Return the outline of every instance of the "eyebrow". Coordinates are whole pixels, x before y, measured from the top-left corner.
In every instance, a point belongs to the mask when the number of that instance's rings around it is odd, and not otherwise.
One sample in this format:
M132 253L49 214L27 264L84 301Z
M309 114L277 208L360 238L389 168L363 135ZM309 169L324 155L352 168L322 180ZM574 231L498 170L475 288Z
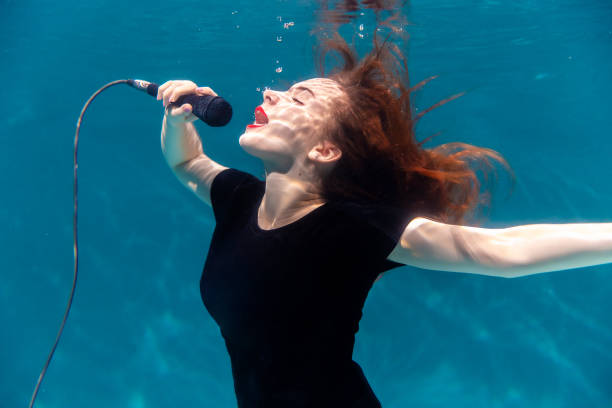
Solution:
M313 97L316 97L312 90L309 89L309 88L301 86L298 86L292 89L303 90L310 92Z

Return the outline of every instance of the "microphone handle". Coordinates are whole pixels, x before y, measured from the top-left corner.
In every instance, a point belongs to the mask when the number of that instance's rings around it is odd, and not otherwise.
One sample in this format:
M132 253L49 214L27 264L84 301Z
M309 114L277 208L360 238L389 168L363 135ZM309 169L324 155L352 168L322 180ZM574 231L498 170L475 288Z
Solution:
M192 104L192 113L197 117L209 125L214 127L226 125L230 120L232 116L232 109L230 104L222 98L218 96L206 95L201 96L194 94L180 96L175 102L170 103L170 105L179 106L186 103ZM157 84L141 80L132 79L128 79L128 85L145 92L156 98L159 86Z

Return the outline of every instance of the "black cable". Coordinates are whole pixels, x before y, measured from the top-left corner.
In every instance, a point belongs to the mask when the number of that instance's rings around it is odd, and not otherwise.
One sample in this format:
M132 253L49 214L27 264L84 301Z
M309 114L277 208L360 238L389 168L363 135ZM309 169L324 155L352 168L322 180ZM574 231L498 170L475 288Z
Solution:
M64 316L54 344L49 354L46 362L40 374L35 388L30 401L29 408L32 408L34 403L40 386L58 344L68 316L72 303L76 286L78 274L78 241L77 218L78 202L77 198L78 186L77 172L78 166L77 160L78 146L78 139L80 127L83 117L89 105L97 95L107 88L111 86L124 83L128 83L128 80L117 80L107 84L94 93L85 104L81 112L76 126L76 130L74 142L74 170L73 193L73 201L74 205L73 216L73 235L74 257L74 275L72 287Z

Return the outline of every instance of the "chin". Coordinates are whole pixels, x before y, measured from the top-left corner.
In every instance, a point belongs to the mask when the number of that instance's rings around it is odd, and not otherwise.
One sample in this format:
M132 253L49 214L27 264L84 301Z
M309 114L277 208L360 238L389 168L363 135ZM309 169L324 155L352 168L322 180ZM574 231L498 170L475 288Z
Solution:
M270 156L270 152L268 150L262 149L262 140L255 135L248 132L245 132L240 136L239 141L239 145L244 151L250 155L263 159Z
M282 163L286 164L292 161L291 157L286 150L286 146L279 145L277 141L271 140L266 137L261 137L254 132L244 132L239 139L239 144L246 153L261 160L265 163L271 164L274 163L278 167Z
M248 132L244 132L239 138L239 145L246 151L250 153L250 151L251 151L256 147L257 143L256 137L252 137L254 136Z

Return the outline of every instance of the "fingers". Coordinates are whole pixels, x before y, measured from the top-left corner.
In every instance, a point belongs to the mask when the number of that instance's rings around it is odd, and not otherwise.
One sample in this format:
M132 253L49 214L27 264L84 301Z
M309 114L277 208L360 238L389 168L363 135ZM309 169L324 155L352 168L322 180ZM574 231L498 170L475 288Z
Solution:
M165 110L167 115L171 121L175 123L180 122L194 122L197 118L192 112L193 109L191 105L186 103L179 107L177 106L168 105Z
M163 96L163 93L171 86L176 85L174 84L178 81L168 81L158 87L157 100L161 100Z
M184 94L189 93L193 93L193 89L195 88L195 83L193 87L187 84L174 83L167 88L163 93L162 98L164 107L170 103L175 102L177 98ZM191 87L191 92L185 92L185 89L190 89Z
M166 116L174 122L192 122L198 118L192 113L193 109L192 105L188 103L183 104L180 106L169 105L178 100L182 96L195 93L200 96L209 95L218 96L210 87L198 87L194 82L186 80L170 80L158 87L157 99L163 101L163 105L165 109Z
M200 87L196 89L196 93L201 96L206 95L219 96L209 87Z
M163 100L163 105L166 106L170 103L175 101L181 96L187 94L194 93L197 86L194 82L186 80L175 80L171 81L168 81L159 87L157 97L158 100Z
M172 107L171 114L173 116L182 116L183 118L187 118L191 114L193 109L191 105L187 103L185 104L184 104L179 107Z
M174 91L173 90L179 85L174 81L170 81L163 84L158 90L157 100L162 100L163 104L165 108L168 104L170 94Z
M184 84L178 84L174 87L173 87L171 91L164 92L164 101L166 101L166 94L167 96L167 103L172 103L176 101L180 97L184 95L191 94L195 93L195 89L198 88L196 84L192 82Z

